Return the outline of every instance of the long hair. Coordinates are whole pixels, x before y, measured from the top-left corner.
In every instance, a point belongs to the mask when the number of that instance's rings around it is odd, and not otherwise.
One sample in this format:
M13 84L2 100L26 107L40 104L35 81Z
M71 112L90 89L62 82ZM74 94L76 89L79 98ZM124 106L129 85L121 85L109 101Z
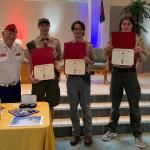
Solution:
M125 15L120 21L119 26L119 31L121 31L121 26L123 21L125 20L129 20L132 24L133 25L132 30L134 33L135 29L135 22L134 17L130 14Z

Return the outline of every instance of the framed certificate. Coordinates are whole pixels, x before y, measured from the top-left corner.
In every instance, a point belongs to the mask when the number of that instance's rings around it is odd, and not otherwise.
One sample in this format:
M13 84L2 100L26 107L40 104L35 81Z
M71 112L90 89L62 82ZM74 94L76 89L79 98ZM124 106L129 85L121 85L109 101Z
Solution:
M42 65L38 65L34 66L34 77L39 80L45 80L54 79L55 75L54 70L54 64L44 64Z
M136 35L134 32L112 32L112 44L113 48L118 48L129 49L133 49L135 47Z
M65 74L72 75L84 75L85 73L85 61L82 59L66 59L65 62Z
M55 74L54 73L54 63L53 48L49 47L45 47L47 48L41 48L33 49L31 52L32 60L33 70L34 76L36 79L43 80L54 79Z
M72 75L84 75L85 73L85 63L84 58L86 55L86 43L84 42L78 42L72 43L74 42L69 42L64 44L64 57L65 63L64 61L65 67L65 74Z
M67 42L69 43L64 43L64 59L84 59L84 58L86 55L86 43L84 42L78 42L72 43L74 42Z
M32 59L32 63L33 67L37 65L50 64L54 64L54 63L53 48L49 47L45 47L47 48L40 48L32 49L31 53Z
M134 62L134 50L132 49L119 49L115 48L114 50L113 48L112 55L112 64L115 65L122 65L129 66L133 66Z

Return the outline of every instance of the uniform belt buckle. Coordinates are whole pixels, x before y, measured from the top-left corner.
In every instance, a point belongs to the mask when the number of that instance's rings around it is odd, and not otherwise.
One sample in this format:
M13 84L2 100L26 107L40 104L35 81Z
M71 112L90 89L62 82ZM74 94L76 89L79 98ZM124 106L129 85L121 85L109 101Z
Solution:
M0 84L0 86L5 87L14 86L18 83L15 82L13 82L9 84Z
M14 86L18 83L15 82L11 82L13 83L8 84L8 86Z

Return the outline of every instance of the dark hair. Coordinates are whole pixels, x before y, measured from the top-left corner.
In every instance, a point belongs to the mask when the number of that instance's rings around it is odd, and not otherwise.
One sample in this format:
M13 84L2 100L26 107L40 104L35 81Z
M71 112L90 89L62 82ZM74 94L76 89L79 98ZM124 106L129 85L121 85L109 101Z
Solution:
M83 35L84 35L85 27L84 23L79 20L78 20L74 22L73 23L71 27L72 32L73 31L76 24L79 24L81 27L83 31Z
M120 21L119 25L119 29L121 32L121 26L123 21L125 20L129 20L132 24L133 26L132 31L135 31L135 22L134 17L130 14L128 14L124 16Z
M38 21L38 26L44 23L45 23L49 25L50 25L50 23L49 19L45 18L40 18Z

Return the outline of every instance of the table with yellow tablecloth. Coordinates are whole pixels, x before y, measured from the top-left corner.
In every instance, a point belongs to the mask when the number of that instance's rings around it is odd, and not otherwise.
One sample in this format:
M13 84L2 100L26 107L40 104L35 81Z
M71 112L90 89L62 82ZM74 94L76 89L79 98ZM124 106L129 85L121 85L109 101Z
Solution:
M14 116L7 111L10 110L15 109L19 107L19 103L11 103L1 104L1 106L5 107L4 113L3 111L2 113L0 123L0 150L54 150L55 148L55 141L54 134L53 130L52 123L49 111L49 107L48 103L44 102L39 102L38 101L37 106L35 109L41 111L38 113L33 115L38 116L43 116L43 124L38 126L34 126L16 127L10 127L9 125Z

